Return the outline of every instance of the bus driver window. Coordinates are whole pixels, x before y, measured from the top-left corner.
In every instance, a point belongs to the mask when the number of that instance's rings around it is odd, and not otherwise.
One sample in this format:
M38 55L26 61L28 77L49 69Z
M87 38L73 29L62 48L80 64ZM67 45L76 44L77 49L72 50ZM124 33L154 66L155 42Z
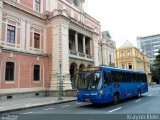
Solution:
M95 73L93 77L93 81L92 86L93 89L96 89L99 81L100 77L99 73Z
M109 72L104 72L104 84L106 88L109 84L110 85L111 82L110 77L111 77Z

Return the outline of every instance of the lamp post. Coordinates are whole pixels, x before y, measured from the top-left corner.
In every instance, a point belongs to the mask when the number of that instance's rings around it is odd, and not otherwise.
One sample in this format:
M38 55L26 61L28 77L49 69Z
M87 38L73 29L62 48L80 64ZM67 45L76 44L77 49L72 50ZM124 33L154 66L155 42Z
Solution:
M102 42L101 45L101 53L102 65L103 67L103 53L102 46Z
M111 68L111 54L109 55L109 61L110 59L109 63Z
M59 95L58 100L63 100L62 95L62 60L60 60L59 63L60 72L59 81Z

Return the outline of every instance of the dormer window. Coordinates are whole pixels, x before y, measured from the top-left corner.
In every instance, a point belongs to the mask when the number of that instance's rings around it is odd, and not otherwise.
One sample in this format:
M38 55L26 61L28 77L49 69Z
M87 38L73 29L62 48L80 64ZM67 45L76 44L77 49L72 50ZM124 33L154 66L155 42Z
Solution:
M77 0L73 0L73 4L76 6L78 6L78 1Z

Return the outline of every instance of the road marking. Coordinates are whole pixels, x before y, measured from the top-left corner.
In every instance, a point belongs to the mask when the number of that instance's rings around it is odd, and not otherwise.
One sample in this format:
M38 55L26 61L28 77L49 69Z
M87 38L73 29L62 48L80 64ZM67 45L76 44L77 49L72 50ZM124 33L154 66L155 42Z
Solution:
M67 107L71 105L63 105L65 106L60 106L63 107Z
M147 96L152 96L154 94L151 94Z
M44 111L55 109L53 108L48 108L46 109L42 109L44 110L46 110Z
M34 112L27 112L25 113L21 113L24 114L32 114Z
M137 102L138 102L142 100L143 99L139 99L139 100L134 101Z
M75 104L82 104L82 102L78 102Z
M121 107L108 111L110 113L118 110L122 108L123 107Z

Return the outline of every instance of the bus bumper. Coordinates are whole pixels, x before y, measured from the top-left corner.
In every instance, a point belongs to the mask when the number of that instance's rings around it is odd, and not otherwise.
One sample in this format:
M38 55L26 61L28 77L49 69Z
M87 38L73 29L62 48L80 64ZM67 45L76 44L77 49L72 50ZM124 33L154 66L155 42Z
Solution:
M91 97L79 96L77 97L77 101L81 102L85 102L98 103L104 103L111 102L113 99L114 98L110 95L102 96L104 95L100 96L93 97L89 98Z

